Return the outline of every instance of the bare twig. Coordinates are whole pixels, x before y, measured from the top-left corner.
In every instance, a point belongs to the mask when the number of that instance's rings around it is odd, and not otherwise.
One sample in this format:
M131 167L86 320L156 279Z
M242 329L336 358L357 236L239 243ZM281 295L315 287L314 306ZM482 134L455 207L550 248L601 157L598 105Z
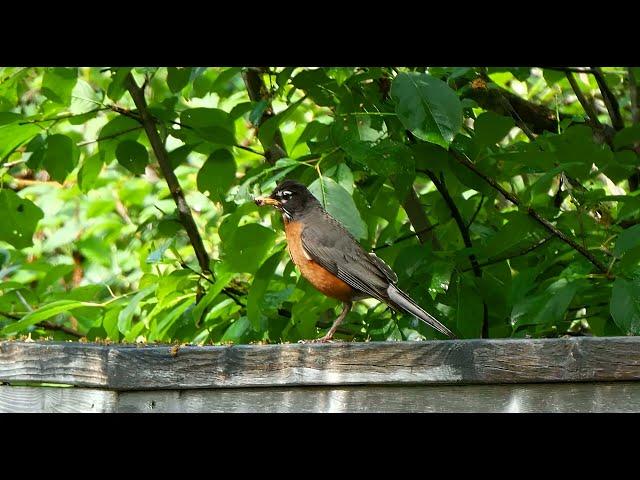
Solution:
M142 123L164 177L177 207L178 217L189 237L202 272L207 273L212 273L209 266L209 257L182 190L173 170L167 151L156 129L154 121L148 110L143 90L136 83L130 72L126 79L126 86L140 114Z
M544 228L577 251L593 264L598 270L609 278L613 278L605 265L596 258L593 254L570 238L562 232L531 207L527 207L527 211L528 215L541 224ZM503 188L496 180L486 175L482 172L463 154L452 149L451 152L454 158L460 163L472 171L504 196L508 200L517 206L521 205L520 200L512 193Z

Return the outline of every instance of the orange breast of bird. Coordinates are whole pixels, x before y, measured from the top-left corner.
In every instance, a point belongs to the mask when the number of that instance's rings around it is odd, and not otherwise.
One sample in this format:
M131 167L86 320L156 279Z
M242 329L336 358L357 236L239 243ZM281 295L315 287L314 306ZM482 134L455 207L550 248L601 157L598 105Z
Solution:
M338 299L342 301L351 301L354 291L349 285L328 271L311 259L303 247L301 237L303 226L302 222L290 221L285 221L285 231L287 239L288 249L292 260L299 269L304 278L308 280L315 288L327 296Z

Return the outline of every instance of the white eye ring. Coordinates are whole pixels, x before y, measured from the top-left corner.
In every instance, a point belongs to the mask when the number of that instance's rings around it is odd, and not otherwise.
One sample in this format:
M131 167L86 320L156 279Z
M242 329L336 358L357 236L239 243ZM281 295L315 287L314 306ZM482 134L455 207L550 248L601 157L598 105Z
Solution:
M292 192L291 192L287 190L281 192L281 196L287 196L287 197L292 195Z

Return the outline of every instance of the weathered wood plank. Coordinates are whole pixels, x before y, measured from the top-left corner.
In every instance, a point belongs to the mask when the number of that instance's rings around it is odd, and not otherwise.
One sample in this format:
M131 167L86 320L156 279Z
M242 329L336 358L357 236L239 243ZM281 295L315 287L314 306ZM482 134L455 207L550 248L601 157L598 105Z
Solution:
M602 338L582 337L576 338L525 340L479 340L313 344L249 345L210 347L182 347L175 356L169 346L105 346L75 343L34 343L0 342L0 382L24 381L51 382L125 390L181 389L260 386L312 385L402 384L407 385L432 384L485 384L539 382L615 381L640 380L640 337L616 337Z
M112 412L116 409L117 399L117 392L99 389L42 387L6 386L0 386L0 413L85 413L95 413Z
M120 392L117 412L153 412L282 413L451 413L541 413L640 412L640 382L593 383L515 384L509 385L379 386L256 388L135 392Z
M108 384L107 368L108 348L99 345L64 342L45 342L41 343L13 342L0 342L0 382L21 381L59 383L80 386L104 386Z

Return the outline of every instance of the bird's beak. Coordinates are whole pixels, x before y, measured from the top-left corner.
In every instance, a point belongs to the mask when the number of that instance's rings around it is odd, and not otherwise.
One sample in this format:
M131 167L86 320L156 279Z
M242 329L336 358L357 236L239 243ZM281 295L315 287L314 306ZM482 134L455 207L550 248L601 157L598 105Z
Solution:
M278 207L281 205L279 201L271 198L269 197L258 197L254 199L256 205L260 206L269 205L273 206Z

